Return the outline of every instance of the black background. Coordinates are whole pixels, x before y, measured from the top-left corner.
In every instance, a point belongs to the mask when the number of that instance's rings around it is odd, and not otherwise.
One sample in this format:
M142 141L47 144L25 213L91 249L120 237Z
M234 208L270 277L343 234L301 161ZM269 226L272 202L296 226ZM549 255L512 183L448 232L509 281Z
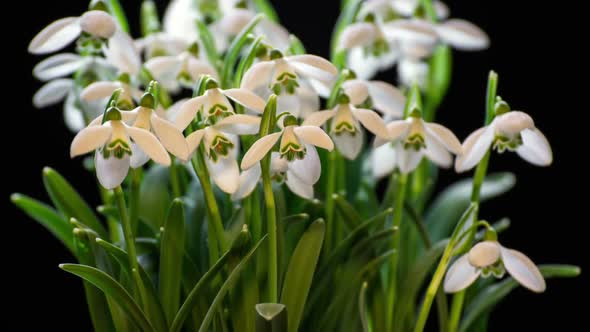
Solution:
M477 1L462 0L449 2L452 16L471 20L488 32L492 40L491 49L485 52L469 53L455 52L451 90L438 115L438 121L453 129L462 140L483 121L485 85L488 69L495 69L500 75L499 93L512 107L530 113L551 142L555 160L552 166L541 169L527 164L511 154L493 156L491 170L510 170L518 175L517 187L508 194L484 205L482 216L491 221L508 215L513 221L511 229L500 237L504 245L522 250L537 263L568 263L584 265L588 259L586 224L587 181L585 160L588 156L586 116L588 110L587 61L582 50L585 46L584 25L574 17L576 10L569 3L499 0ZM1 204L2 240L1 271L5 280L2 285L3 320L11 320L17 330L32 331L36 330L89 331L90 326L80 282L57 268L57 264L74 260L51 235L9 204L9 194L16 190L47 201L41 181L41 167L48 165L59 171L96 202L95 179L83 170L79 160L69 161L68 151L72 136L63 125L59 108L36 110L31 104L32 94L41 86L30 74L34 64L43 58L27 55L26 47L33 36L50 22L61 17L79 15L87 6L86 1L21 1L2 13L1 108L3 169ZM490 331L524 330L563 331L585 330L585 274L575 280L549 280L546 294L538 295L519 288L492 314ZM336 19L338 1L314 0L283 1L274 1L283 24L303 41L309 52L327 57L332 26ZM128 16L137 17L140 1L124 0ZM441 186L463 177L450 171L442 171ZM380 77L393 78L393 72Z

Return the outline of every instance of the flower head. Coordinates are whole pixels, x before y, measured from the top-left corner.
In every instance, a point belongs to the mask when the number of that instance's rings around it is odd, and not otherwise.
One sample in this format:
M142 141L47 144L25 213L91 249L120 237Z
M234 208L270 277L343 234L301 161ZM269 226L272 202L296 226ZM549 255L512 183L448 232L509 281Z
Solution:
M380 81L371 81L360 79L346 80L342 85L344 92L350 99L350 103L356 107L370 109L374 109L389 117L398 119L402 117L406 99L402 92L394 86L386 82Z

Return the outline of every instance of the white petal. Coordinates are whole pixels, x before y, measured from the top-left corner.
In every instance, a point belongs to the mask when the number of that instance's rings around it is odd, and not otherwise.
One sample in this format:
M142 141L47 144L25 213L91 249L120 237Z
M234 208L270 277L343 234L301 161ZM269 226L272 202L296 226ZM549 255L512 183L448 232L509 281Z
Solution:
M111 39L109 39L108 46L102 49L108 62L115 66L120 72L127 73L134 75L139 74L141 67L141 62L140 55L132 39L124 32L118 29Z
M97 151L95 154L95 165L97 177L100 183L104 188L109 190L118 187L125 179L128 173L130 165L130 158L128 154L125 154L121 159L117 158L112 155L107 159L104 159L102 153Z
M427 79L429 68L427 63L409 58L403 58L399 63L397 68L399 81L405 86L410 87L416 83L422 90L425 87Z
M547 139L537 128L533 129L526 129L521 132L521 136L523 144L516 149L517 154L522 158L535 165L542 166L547 166L551 164L553 159L551 147Z
M338 50L349 49L357 47L364 46L371 44L377 37L380 34L374 24L368 23L355 23L346 27L341 33L338 40Z
M188 145L185 138L180 130L171 123L154 115L151 118L151 122L152 128L158 138L164 147L172 154L182 160L187 160L189 155Z
M272 152L271 153L271 160L270 167L271 175L274 174L278 174L286 172L288 169L289 163L287 159L285 158L281 158L280 152L274 151Z
M305 54L303 55L297 55L286 57L286 61L291 65L299 72L306 76L323 81L328 81L334 79L338 73L337 68L332 63L325 59L318 56Z
M166 150L154 135L148 131L143 129L132 127L126 127L126 131L137 145L154 161L165 166L169 166L171 162L170 157Z
M163 16L163 28L165 32L175 37L180 38L190 43L194 42L198 38L198 34L195 22L198 12L196 5L193 0L175 0L170 2Z
M311 84L304 80L300 80L300 85L298 89L296 89L296 97L298 100L298 118L305 118L310 114L319 110L320 106L320 99L314 87L315 85Z
M178 129L183 130L187 128L195 118L197 114L207 100L207 96L203 95L188 100L181 105L179 110L173 115L172 120L175 125Z
M370 81L368 84L368 89L375 109L385 114L400 118L403 114L404 108L406 102L406 98L400 90L388 83L380 81Z
M436 31L444 42L460 50L480 50L488 48L490 43L489 38L485 32L472 23L464 20L456 19L453 19L446 21L436 27Z
M273 70L276 64L272 61L263 61L253 65L253 66L248 69L242 78L241 84L241 88L247 89L251 91L255 91L258 87L263 86L267 88L271 79Z
M103 11L97 10L91 10L83 14L80 18L80 26L83 31L95 36L102 38L107 39L113 36L117 28L117 26L113 18L107 13Z
M221 131L237 135L252 135L258 133L260 125L261 119L260 117L256 116L241 114L236 114L227 117L223 119L215 125L215 128Z
M434 123L425 123L426 130L432 135L447 149L455 154L462 154L462 147L460 142L454 134L447 128L441 125Z
M220 90L223 94L237 103L244 106L249 109L258 113L262 113L264 110L266 104L264 100L250 91L246 89L237 88L235 89Z
M135 169L141 167L147 163L150 159L150 158L137 144L133 143L131 143L131 148L132 154L130 158L130 166Z
M351 111L354 116L364 127L377 136L384 138L389 138L390 136L389 132L382 118L375 112L371 110L365 109L351 109Z
M302 125L305 126L321 126L330 119L336 115L336 111L334 110L323 110L325 111L320 111L314 112L307 116L304 121Z
M272 46L277 49L283 51L287 50L290 44L290 40L289 33L284 27L264 17L258 24L255 28L256 33L265 37L265 41Z
M438 39L438 35L432 23L423 20L415 19L403 19L401 20L396 20L391 23L383 24L383 33L389 38L398 40L404 43L408 43L434 46Z
M501 250L500 246L497 241L483 241L478 243L471 248L468 253L468 260L471 265L475 267L482 268L490 266L496 263L500 258L501 254Z
M361 104L366 101L370 94L369 93L368 82L364 80L349 80L342 83L342 88L344 92L350 99L350 104L357 106Z
M68 18L63 18L52 23L36 35L29 45L28 51L33 54L39 54L50 53L61 49L70 43L79 36L81 30L78 17L66 17Z
M85 154L98 148L104 145L110 137L113 129L109 126L102 125L104 126L95 126L87 127L80 131L74 138L71 144L70 151L70 156L73 157L80 155Z
M536 266L527 256L518 251L501 247L502 261L508 273L522 285L527 288L535 292L543 292L546 288L546 284L544 279L538 268Z
M344 133L340 135L332 135L332 138L339 152L346 158L350 160L354 160L358 155L361 151L364 144L364 130L357 127L356 135L352 136L348 133Z
M187 70L192 80L196 82L203 75L208 75L212 77L217 80L220 78L216 70L208 63L204 61L199 60L193 57L188 58Z
M455 164L455 170L458 172L463 172L471 169L479 163L490 147L493 141L495 133L493 124L486 127L483 127L474 132L467 138L463 144L463 154L457 157Z
M175 81L182 68L182 59L178 56L160 56L149 59L144 65L153 76L153 77L159 81Z
M61 53L50 57L38 63L33 70L33 75L38 79L42 81L46 81L69 75L78 70L83 65L83 59L79 55L70 53Z
M374 149L371 156L371 163L373 175L377 179L382 178L391 174L395 168L396 164L396 152L391 144L385 144Z
M401 144L396 145L396 154L398 161L398 166L401 172L407 174L413 171L419 164L424 154L424 150L423 149L416 151L412 148L405 150Z
M228 12L224 14L218 22L220 29L227 35L231 36L235 36L240 33L243 28L248 24L255 15L252 11L244 9L235 8Z
M433 162L437 165L444 168L449 168L453 164L453 160L452 156L444 146L436 140L437 139L428 133L427 132L425 139L426 148L424 154Z
M223 191L229 194L236 192L238 190L240 173L237 161L233 158L229 157L223 157L219 158L217 162L207 159L207 164L213 180L218 187Z
M241 164L242 171L248 169L265 157L266 155L272 148L277 142L283 132L278 132L271 134L267 135L257 140L250 148L246 153L243 158Z
M76 97L75 93L71 91L66 98L64 105L64 121L67 127L73 132L78 132L85 127L85 121L84 116L81 110L75 105Z
M380 62L378 58L365 54L363 48L354 48L350 50L347 59L347 66L351 69L356 73L358 78L365 79L369 79L373 77L377 73L380 68Z
M303 198L308 199L314 199L314 192L313 185L308 184L301 180L295 173L288 171L287 174L286 184L291 191L297 195Z
M319 156L316 149L312 145L308 144L306 146L306 156L302 159L297 159L293 161L288 164L288 168L291 172L296 174L298 178L302 180L305 184L311 185L315 184L319 179L321 175L321 164Z
M239 183L237 191L231 195L231 199L235 201L242 199L248 196L253 192L261 177L261 168L259 162L257 164L250 168L242 172L239 177Z
M444 291L448 293L454 293L462 290L470 286L479 276L482 271L474 267L469 264L467 253L455 261L451 266L447 272L445 276L444 283Z
M328 135L320 128L316 126L300 126L293 129L297 137L307 144L315 145L316 146L327 150L332 151L334 147L334 144Z
M80 94L80 98L85 101L93 101L106 98L110 98L115 90L122 87L121 82L101 81L97 81L99 82L94 82L87 86Z
M40 108L52 105L62 101L65 97L70 91L73 85L73 81L69 79L58 79L49 82L41 87L35 94L33 97L33 103L35 107Z
M188 147L189 149L189 155L193 153L195 150L200 144L205 133L205 129L201 129L196 131L192 133L186 138Z

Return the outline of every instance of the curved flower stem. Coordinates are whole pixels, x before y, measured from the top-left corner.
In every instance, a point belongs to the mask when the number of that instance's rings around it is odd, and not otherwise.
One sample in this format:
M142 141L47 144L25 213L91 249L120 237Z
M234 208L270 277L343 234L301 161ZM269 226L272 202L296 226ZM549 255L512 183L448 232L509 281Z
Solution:
M182 196L182 192L179 179L177 166L175 160L177 159L173 156L171 156L170 175L170 180L172 189L173 197L177 198Z
M134 235L137 230L139 221L139 211L140 191L142 172L142 168L132 169L131 172L132 176L131 180L130 193L130 198L129 217L131 228Z
M393 323L393 315L395 308L395 300L398 284L398 271L400 239L400 232L395 232L392 239L392 246L395 253L391 256L390 273L390 283L387 300L387 330L390 331ZM393 219L392 226L395 228L400 229L401 221L403 214L404 204L407 184L408 174L400 174L397 180L397 192L395 196Z
M325 253L329 252L332 248L334 237L334 195L336 188L337 162L337 151L335 150L328 153L327 172L326 192L325 207L325 212L326 224L328 228L325 241L324 250Z
M210 258L210 264L214 264L219 257L219 249L222 252L226 252L227 248L224 237L224 231L222 219L220 213L211 183L209 173L205 161L203 146L200 146L191 160L192 165L199 179L204 196L205 202L207 206L208 220L208 235Z
M453 332L457 331L460 319L465 296L465 289L455 294L453 298L450 317L449 322L448 331Z
M278 299L278 266L277 261L278 257L277 252L277 235L276 212L275 201L272 186L272 180L270 176L270 153L261 161L263 187L265 199L267 226L267 230L269 238L268 283L268 301L271 303L277 303Z

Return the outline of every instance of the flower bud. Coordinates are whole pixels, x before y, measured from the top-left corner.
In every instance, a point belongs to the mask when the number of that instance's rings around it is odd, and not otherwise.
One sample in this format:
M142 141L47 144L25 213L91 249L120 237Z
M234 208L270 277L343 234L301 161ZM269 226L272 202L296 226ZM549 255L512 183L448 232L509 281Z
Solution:
M117 27L115 22L113 18L108 14L103 11L97 10L93 10L85 13L81 16L80 21L80 26L83 31L88 33L92 35L107 39L113 36L116 31Z

